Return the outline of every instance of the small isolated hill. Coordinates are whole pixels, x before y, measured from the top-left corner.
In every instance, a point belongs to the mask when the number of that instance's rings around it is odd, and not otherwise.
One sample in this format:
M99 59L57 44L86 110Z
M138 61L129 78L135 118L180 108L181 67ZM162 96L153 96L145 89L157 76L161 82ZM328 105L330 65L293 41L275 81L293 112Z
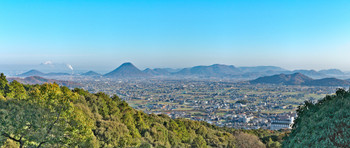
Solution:
M21 83L26 84L32 84L30 85L37 84L52 83L56 83L60 85L66 86L72 88L76 87L80 87L83 86L79 83L71 81L59 80L52 79L48 79L38 76L29 76L31 77L21 78L8 78L9 81L11 81L15 80Z
M150 75L140 70L131 63L129 62L125 63L124 63L120 66L114 70L104 75L105 77L112 78L138 78L147 77Z
M333 78L313 79L300 73L295 73L293 74L281 74L270 76L261 77L254 80L248 81L252 84L262 83L263 84L275 84L294 85L301 85L320 86L350 86L350 82L349 81Z
M100 76L102 75L94 71L89 71L80 75L85 76Z
M313 80L313 79L304 75L300 73L296 73L292 74L281 74L270 76L261 77L251 81L249 82L253 84L259 83L276 84L293 85L298 85L305 84L305 83Z
M309 101L305 101L304 105L300 106L297 112L298 116L294 122L293 128L291 132L288 137L286 137L283 143L283 148L298 147L324 147L331 148L338 147L344 148L350 146L350 92L343 89L339 89L336 91L336 95L328 96L320 100L315 104Z
M68 73L53 73L55 72L49 73L44 73L37 70L31 70L29 71L18 75L16 76L22 77L37 76L58 76L71 75Z
M34 69L32 70L30 70L24 73L17 75L21 77L36 76L43 76L46 74L42 72Z

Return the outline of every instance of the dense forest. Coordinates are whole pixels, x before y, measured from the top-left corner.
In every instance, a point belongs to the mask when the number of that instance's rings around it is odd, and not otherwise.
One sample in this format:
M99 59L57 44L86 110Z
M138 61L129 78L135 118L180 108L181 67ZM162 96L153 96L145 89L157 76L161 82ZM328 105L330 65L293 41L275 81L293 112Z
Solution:
M266 130L238 130L231 128L218 127L205 122L193 121L185 119L172 119L165 115L146 114L143 112L135 110L117 96L109 96L104 93L100 93L92 94L82 89L76 88L72 90L66 87L57 84L27 85L22 84L16 81L8 82L5 76L1 73L0 80L0 147L142 147L146 148L157 147L253 147L257 148L262 147L280 147L280 142L282 142L283 132L277 132Z
M315 104L309 101L305 101L304 105L300 106L297 111L298 117L294 122L293 129L289 135L285 139L283 143L283 147L289 148L290 147L350 147L350 92L343 89L338 89L335 95L330 95L320 100Z

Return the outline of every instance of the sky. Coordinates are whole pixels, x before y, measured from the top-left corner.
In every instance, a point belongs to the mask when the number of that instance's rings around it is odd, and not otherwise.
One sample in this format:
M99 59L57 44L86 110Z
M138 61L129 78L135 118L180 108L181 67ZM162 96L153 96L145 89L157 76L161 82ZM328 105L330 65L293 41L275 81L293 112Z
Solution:
M336 68L346 71L350 71L350 7L350 0L331 0L327 1L315 0L202 0L104 0L0 0L0 70L2 65L34 65L50 61L57 63L71 64L75 69L98 70L112 70L124 62L131 62L141 69L146 68L165 67L176 68L189 67L197 65L225 64L239 66L246 66L269 65L278 66L288 69L321 69Z

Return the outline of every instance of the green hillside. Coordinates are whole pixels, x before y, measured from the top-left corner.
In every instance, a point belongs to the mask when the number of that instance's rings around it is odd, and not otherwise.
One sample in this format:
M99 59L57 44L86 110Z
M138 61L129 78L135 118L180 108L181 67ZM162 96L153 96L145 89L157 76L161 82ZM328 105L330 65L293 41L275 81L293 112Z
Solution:
M193 121L184 119L172 119L165 115L146 114L130 107L127 103L116 96L110 97L103 93L92 94L84 90L78 88L71 90L66 87L61 87L56 84L28 85L23 85L15 81L8 83L4 75L1 73L0 80L0 144L3 147L266 147L259 138L270 136L268 131L260 130L265 133L263 136L258 134L248 134L255 131L240 131L232 129L221 128L204 122Z
M343 89L338 89L335 95L329 96L326 97L315 104L308 101L306 101L304 105L300 106L298 110L298 117L295 121L292 132L285 139L283 146L287 148L292 147L350 147L350 92Z

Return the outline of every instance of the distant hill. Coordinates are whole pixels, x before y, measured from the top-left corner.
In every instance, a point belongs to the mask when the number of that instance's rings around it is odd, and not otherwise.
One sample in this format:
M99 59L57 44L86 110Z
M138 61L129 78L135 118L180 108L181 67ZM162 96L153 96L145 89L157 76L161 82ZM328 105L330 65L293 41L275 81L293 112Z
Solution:
M56 73L52 72L53 73L48 73L44 75L47 76L65 76L70 75L72 74L66 73L59 73L61 72Z
M158 73L153 70L149 68L146 69L142 71L145 73L151 75L160 75Z
M68 73L44 73L37 70L31 70L29 71L18 75L16 76L22 77L37 76L56 76L71 75Z
M344 75L345 73L338 69L328 69L326 70L320 70L319 72L326 75Z
M166 71L170 73L174 73L179 71L183 69L177 68L155 68L154 70Z
M158 68L152 69L148 68L142 71L150 75L170 75L171 73L171 72L167 70L169 69Z
M260 83L279 84L292 85L298 85L305 84L305 83L313 80L313 79L304 75L300 73L296 73L292 74L281 74L270 76L261 77L257 79L251 81L249 82L253 84Z
M98 73L93 71L89 71L80 75L85 76L100 76L102 75Z
M273 72L271 71L278 72L287 71L287 70L280 67L272 66L256 66L252 67L238 67L241 71L245 73L250 72L250 73L257 72Z
M42 76L46 74L37 70L33 70L35 69L31 70L27 72L17 75L21 77L36 76Z
M290 73L300 73L309 77L316 78L323 78L327 77L327 75L316 71L314 70L295 70Z
M104 75L105 77L112 78L134 78L149 77L150 75L140 70L131 63L127 62L129 63L124 63L120 66L114 70Z
M159 74L164 75L168 75L172 72L176 72L176 69L164 68L156 68L152 70Z
M225 76L229 76L241 74L241 72L239 69L232 65L227 65L217 64L213 64L215 65L205 66L197 66L190 68L185 68L178 72L174 73L176 75L185 75L202 76L212 77Z
M73 88L76 87L81 87L82 85L80 83L69 81L62 80L48 79L38 76L29 76L31 77L21 78L16 77L12 78L8 78L9 81L11 81L15 80L21 83L28 84L32 84L30 85L36 84L53 83L55 82L56 83L60 85L61 85Z
M294 85L303 85L322 86L350 86L350 82L349 81L333 78L313 79L300 73L295 73L293 74L281 74L270 76L261 77L257 79L249 81L252 84L262 83L263 84L275 84Z
M350 82L349 81L333 78L325 78L323 79L319 79L308 82L306 85L321 86L350 86Z

